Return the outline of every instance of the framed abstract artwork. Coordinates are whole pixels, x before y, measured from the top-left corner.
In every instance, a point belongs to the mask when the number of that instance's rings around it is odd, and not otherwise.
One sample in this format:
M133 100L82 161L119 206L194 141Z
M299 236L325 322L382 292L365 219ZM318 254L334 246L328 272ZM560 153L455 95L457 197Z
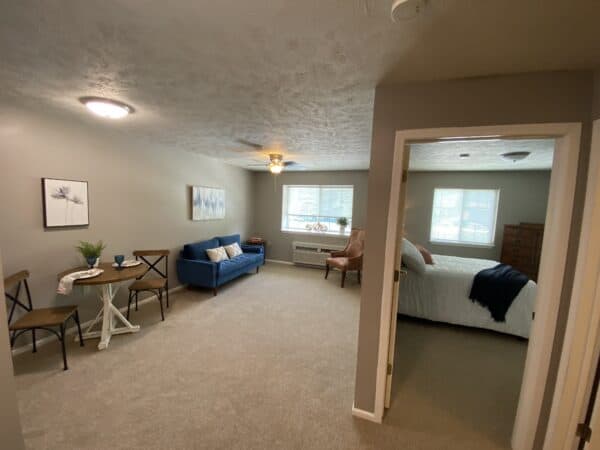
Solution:
M226 211L225 202L225 189L200 186L192 186L192 220L197 221L224 219Z
M88 183L85 181L80 181L46 178L42 178L43 212L45 228L75 227L89 226L89 219Z

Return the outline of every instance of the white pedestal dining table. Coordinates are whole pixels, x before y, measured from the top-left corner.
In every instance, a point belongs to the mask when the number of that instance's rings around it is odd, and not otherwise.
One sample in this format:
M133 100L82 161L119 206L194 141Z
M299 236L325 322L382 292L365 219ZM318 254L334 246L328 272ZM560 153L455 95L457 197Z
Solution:
M103 269L103 273L95 277L91 278L75 280L74 286L90 286L96 288L98 292L98 296L102 304L102 307L95 318L82 335L83 339L101 338L97 349L102 350L107 348L113 335L139 332L141 326L131 324L113 303L114 298L123 282L141 277L149 268L143 263L137 266L118 269L113 267L111 263L100 263L99 268ZM79 267L64 272L58 275L59 279L68 274L87 269L86 267ZM92 331L93 329L101 320L101 331ZM116 326L116 320L121 322L122 326Z

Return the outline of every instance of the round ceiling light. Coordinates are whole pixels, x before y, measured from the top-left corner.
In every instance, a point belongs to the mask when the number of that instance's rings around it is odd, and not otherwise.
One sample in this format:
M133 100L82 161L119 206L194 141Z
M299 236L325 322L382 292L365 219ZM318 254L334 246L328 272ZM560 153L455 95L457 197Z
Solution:
M131 106L119 101L98 97L82 97L78 100L87 107L89 111L101 117L111 119L121 119L134 112L136 110Z
M510 152L502 154L501 155L502 158L508 160L515 162L520 161L526 158L530 155L530 152L524 151L518 151L514 152Z
M391 10L391 17L394 22L399 22L404 20L411 19L419 14L425 6L426 0L394 0Z

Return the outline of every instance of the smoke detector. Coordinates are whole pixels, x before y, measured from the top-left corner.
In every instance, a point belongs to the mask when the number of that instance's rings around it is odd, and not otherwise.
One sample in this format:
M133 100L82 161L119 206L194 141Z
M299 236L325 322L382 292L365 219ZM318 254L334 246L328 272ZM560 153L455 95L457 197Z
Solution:
M399 22L405 20L410 19L418 15L422 11L426 4L427 0L394 0L391 10L391 17L394 22Z

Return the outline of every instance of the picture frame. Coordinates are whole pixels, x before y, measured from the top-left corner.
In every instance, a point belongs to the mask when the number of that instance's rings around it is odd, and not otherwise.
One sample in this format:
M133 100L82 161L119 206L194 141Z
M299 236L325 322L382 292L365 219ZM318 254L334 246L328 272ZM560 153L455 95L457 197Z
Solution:
M218 220L224 219L226 215L225 189L213 187L201 186L192 186L192 195L191 199L192 203L192 220L195 221Z
M43 214L44 228L50 229L57 228L64 228L85 227L89 226L89 206L88 181L83 181L52 178L41 178L42 190Z

